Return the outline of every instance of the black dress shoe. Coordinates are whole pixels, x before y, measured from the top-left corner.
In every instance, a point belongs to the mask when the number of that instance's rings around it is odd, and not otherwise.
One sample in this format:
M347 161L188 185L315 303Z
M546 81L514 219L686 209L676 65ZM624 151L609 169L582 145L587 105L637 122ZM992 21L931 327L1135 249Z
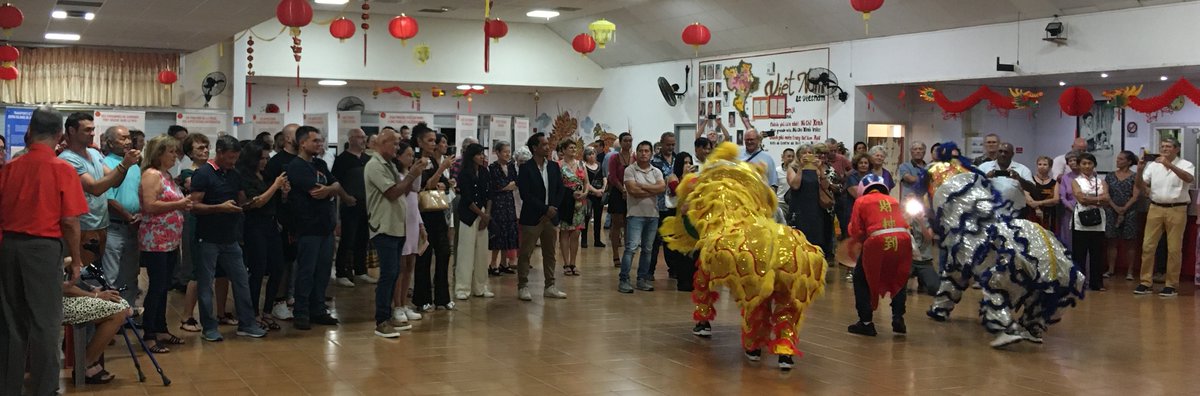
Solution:
M339 323L338 319L334 318L327 314L325 315L318 316L311 318L311 323L315 324L324 325L338 325Z

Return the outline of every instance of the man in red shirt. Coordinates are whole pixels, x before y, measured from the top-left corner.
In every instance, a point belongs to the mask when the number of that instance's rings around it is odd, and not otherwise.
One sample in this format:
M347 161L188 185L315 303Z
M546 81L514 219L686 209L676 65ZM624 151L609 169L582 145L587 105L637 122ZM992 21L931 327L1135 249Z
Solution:
M871 174L860 182L861 193L854 205L848 231L853 244L860 246L861 253L853 275L855 303L859 318L858 322L849 326L848 332L873 337L877 334L871 319L880 298L887 294L892 294L892 328L895 335L906 335L906 328L903 318L905 311L905 284L909 276L912 259L912 245L907 223L902 215L904 209L896 199L888 195L889 191L881 177Z
M31 394L45 395L58 393L60 363L58 356L60 326L63 320L62 285L65 276L67 283L73 284L78 280L81 263L79 216L89 212L81 184L73 166L55 156L54 147L63 137L63 116L51 107L40 107L32 113L28 132L29 152L7 164L0 172L0 230L4 231L0 244L0 395L21 395L27 358L31 377ZM63 268L64 247L72 259L70 267Z

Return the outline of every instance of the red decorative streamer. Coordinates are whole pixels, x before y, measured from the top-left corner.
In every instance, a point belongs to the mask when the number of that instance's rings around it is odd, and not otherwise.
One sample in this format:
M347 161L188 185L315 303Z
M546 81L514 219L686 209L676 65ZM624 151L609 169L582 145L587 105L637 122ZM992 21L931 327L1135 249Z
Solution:
M1136 96L1129 97L1129 107L1137 112L1148 114L1158 111L1169 106L1172 101L1181 96L1185 96L1194 104L1200 106L1200 90L1185 78L1182 78L1171 86L1161 95L1144 99Z
M969 96L961 101L953 101L947 98L942 92L938 91L933 92L934 101L945 113L962 113L972 108L984 100L988 100L990 107L1003 111L1012 110L1017 108L1011 96L1005 95L992 90L985 85L981 87Z

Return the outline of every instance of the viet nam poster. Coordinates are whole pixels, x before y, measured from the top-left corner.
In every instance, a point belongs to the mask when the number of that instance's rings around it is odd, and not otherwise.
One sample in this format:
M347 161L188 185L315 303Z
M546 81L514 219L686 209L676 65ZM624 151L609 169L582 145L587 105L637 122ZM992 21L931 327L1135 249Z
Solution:
M430 126L433 126L434 116L430 113L413 113L391 112L380 112L380 128L390 126L398 131L404 126L411 128L419 123L423 122Z
M282 131L285 124L284 119L284 114L280 113L260 113L252 115L252 124L251 138L262 132L268 132L273 135L278 132Z
M207 136L210 140L214 140L219 136L227 133L231 125L228 120L228 116L223 113L201 112L195 113L177 113L177 124L188 129L188 133L199 133Z
M140 130L145 131L146 119L145 112L140 111L98 110L93 112L95 131L95 135L94 142L97 147L101 147L101 140L104 133L109 127L118 126L123 126L131 130Z

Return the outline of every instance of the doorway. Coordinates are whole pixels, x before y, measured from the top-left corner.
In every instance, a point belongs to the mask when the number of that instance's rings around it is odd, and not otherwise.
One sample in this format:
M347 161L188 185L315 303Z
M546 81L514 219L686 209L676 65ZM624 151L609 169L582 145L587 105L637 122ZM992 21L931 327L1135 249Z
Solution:
M883 166L892 176L894 181L898 187L901 185L898 173L898 167L905 159L904 141L906 129L902 124L867 124L867 145L869 150L877 146L882 147L886 153L886 157ZM898 197L903 196L902 187L892 189L891 194L894 197Z

